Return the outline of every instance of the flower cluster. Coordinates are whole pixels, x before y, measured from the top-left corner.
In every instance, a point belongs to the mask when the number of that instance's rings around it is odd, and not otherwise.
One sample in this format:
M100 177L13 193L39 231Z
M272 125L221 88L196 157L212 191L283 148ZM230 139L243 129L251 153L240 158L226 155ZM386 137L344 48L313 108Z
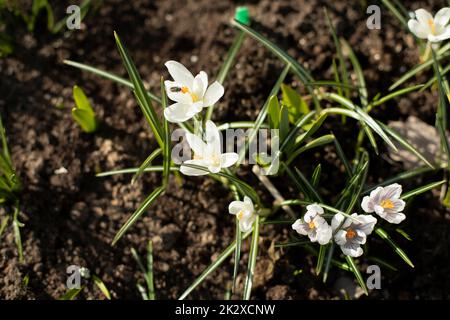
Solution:
M366 243L367 236L371 234L377 221L377 219L371 215L353 213L350 217L338 212L333 216L330 226L322 215L324 214L324 209L318 204L307 205L307 211L302 218L295 221L292 227L298 234L308 236L311 242L317 242L321 245L329 244L331 238L339 246L344 254L353 257L360 257L363 253L363 249L360 247ZM372 191L369 196L364 197L361 204L362 209L367 213L375 213L383 219L396 225L405 219L405 215L401 212L405 206L405 202L400 199L402 191L402 186L398 184L393 184L385 187L379 187Z
M206 107L210 107L220 100L224 93L224 89L222 85L216 81L210 85L208 83L208 75L203 71L194 77L190 71L181 63L174 61L167 61L165 65L174 81L165 80L165 86L168 98L176 102L164 110L164 115L168 122L181 123L189 120L196 116ZM186 131L185 135L187 142L194 154L193 159L184 161L180 167L180 172L189 176L197 176L206 175L210 173L218 173L224 168L232 167L238 160L238 154L233 152L227 153L222 153L221 139L219 131L217 127L211 120L205 122L204 133L199 135ZM250 231L256 218L256 212L252 201L249 197L245 196L243 201L234 201L229 204L229 213L235 215L239 222L240 230L244 232Z

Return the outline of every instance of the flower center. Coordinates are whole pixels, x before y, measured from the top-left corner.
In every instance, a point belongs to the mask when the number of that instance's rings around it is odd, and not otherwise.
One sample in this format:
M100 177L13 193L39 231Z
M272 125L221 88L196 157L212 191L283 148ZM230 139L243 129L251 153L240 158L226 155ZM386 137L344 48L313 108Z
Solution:
M428 22L428 24L431 30L431 33L434 35L436 35L436 26L434 22L434 19L429 19Z
M388 199L385 199L380 202L380 206L384 208L385 209L392 209L394 208L394 204L392 200Z
M242 210L240 211L239 212L237 215L238 220L241 220L243 218L244 214L244 213Z
M356 230L350 229L348 229L346 233L346 238L351 239L352 239L357 235L355 231Z
M312 221L308 223L308 225L310 229L314 229L315 227L315 225L313 221Z
M199 97L194 93L190 92L189 88L184 86L182 87L181 88L181 92L184 93L188 93L191 97L194 103L198 101L199 101Z

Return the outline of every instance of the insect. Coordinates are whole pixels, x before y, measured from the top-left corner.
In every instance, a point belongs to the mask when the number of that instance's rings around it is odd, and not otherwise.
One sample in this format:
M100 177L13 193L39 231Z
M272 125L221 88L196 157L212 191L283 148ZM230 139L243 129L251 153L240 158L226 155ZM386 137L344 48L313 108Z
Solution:
M182 88L180 87L171 87L170 90L172 92L181 92L182 90Z

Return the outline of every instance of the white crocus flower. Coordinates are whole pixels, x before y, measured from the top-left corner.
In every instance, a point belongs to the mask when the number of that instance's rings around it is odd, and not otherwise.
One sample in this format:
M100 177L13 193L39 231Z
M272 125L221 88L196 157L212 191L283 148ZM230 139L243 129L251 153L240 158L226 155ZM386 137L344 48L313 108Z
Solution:
M342 214L338 213L333 217L331 225L334 233L334 240L340 247L344 254L353 257L358 257L362 255L363 249L359 246L366 243L366 237L372 232L377 220L376 218L370 215L358 215L355 213L351 215L354 219L345 218Z
M292 226L292 228L298 233L302 235L308 236L312 242L317 242L322 245L327 244L330 240L332 236L332 228L328 224L325 219L321 216L324 212L323 208L316 204L312 204L307 206L307 211L303 217L303 221L300 219L296 220Z
M235 215L239 222L239 227L242 232L246 232L251 230L256 217L254 210L254 206L252 201L249 197L245 196L243 201L234 201L229 204L229 213Z
M408 22L408 26L411 32L419 38L428 40L433 43L439 42L450 38L450 26L447 25L450 19L450 8L446 7L438 11L434 17L430 13L424 9L419 9L415 11L415 15L416 19L410 19Z
M379 187L372 191L369 196L365 196L362 201L361 206L364 211L368 213L374 212L387 221L394 224L398 224L403 221L406 217L402 212L405 206L405 202L399 198L402 192L402 186L396 183L385 187Z
M188 132L186 132L186 138L188 143L194 154L193 159L182 162L184 163L180 166L180 170L184 175L195 176L205 175L209 173L218 173L223 168L229 167L236 163L238 159L238 154L233 152L229 153L221 153L221 142L219 130L212 121L208 120L205 126L205 138L206 142L203 141L201 137ZM204 169L187 166L192 165L197 166L206 168Z
M183 122L190 119L204 108L213 105L224 95L224 89L222 85L216 81L208 87L208 77L206 73L202 71L194 77L190 71L185 66L178 62L174 61L168 61L165 64L174 81L165 80L165 85L167 96L172 100L176 102L168 107L164 110L164 116L169 122L178 123Z

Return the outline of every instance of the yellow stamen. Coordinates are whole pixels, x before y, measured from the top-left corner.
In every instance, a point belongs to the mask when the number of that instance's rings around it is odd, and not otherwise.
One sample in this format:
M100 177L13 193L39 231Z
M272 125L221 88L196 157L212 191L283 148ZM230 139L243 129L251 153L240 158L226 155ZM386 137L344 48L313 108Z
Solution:
M352 229L348 229L346 233L346 237L349 239L355 238L354 237L358 234Z
M436 35L436 26L434 22L434 19L429 19L428 22L428 24L431 30L431 33L434 35Z
M393 204L392 200L389 199L385 199L380 202L380 206L384 208L385 209L393 209L394 207L394 202Z
M240 211L237 215L238 220L241 220L243 218L244 212L242 211Z
M315 227L315 225L313 221L312 221L308 223L308 225L310 229L314 229Z
M184 93L188 93L191 97L193 101L194 102L195 102L199 101L199 97L195 94L191 92L190 91L188 87L183 86L182 88L181 86L181 92Z

